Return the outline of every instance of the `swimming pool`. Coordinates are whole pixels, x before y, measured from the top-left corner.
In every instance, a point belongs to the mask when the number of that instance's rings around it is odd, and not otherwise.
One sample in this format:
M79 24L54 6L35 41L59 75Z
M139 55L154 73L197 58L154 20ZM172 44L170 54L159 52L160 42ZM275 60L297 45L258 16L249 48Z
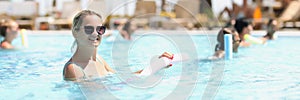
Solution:
M174 64L171 68L164 70L164 73L158 73L163 77L155 83L146 85L140 81L135 81L136 77L126 78L119 74L109 75L105 77L97 78L78 83L71 82L67 82L62 79L62 71L64 63L70 58L72 54L70 50L73 39L70 34L29 34L29 48L10 51L4 50L0 50L0 99L88 99L92 98L109 99L158 99L171 98L175 99L186 98L193 100L212 98L219 100L228 99L234 100L247 99L300 99L300 72L299 68L300 50L300 36L281 36L275 41L270 41L265 45L254 45L248 48L240 48L239 53L235 54L233 60L226 60L210 61L204 59L213 54L213 47L210 46L215 42L214 35L192 35L190 42L189 35L176 34L170 35L148 35L140 37L142 35L133 35L137 40L133 42L121 40L112 42L108 41L104 38L99 48L98 53L115 69L120 73L129 73L128 70L135 71L144 68L153 54L158 55L165 51L169 51L179 53L178 48L180 48L180 53L185 53L191 56L195 56L199 59L193 59L180 63ZM182 48L178 45L194 46L189 48ZM19 46L20 41L16 40L14 44ZM179 41L175 46L173 40ZM188 45L192 42L196 45ZM192 51L194 47L196 51Z

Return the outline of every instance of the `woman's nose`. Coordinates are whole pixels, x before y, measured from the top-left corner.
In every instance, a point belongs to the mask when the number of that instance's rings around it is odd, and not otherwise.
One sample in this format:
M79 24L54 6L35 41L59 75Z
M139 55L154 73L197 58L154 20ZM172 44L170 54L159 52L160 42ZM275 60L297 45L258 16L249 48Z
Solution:
M92 34L93 36L97 36L98 34L95 28Z

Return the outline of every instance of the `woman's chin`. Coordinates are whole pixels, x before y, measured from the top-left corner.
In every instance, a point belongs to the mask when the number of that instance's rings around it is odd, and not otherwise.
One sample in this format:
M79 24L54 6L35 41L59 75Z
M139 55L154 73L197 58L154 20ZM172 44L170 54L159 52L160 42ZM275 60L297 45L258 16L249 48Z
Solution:
M99 43L95 43L97 44L93 44L93 46L98 47L99 45Z
M98 41L90 41L90 44L93 46L97 46L101 43Z
M99 46L100 42L94 42L93 41L92 46L97 47Z
M98 47L99 45L99 43L88 43L90 44L86 44L85 47L91 48L92 47Z

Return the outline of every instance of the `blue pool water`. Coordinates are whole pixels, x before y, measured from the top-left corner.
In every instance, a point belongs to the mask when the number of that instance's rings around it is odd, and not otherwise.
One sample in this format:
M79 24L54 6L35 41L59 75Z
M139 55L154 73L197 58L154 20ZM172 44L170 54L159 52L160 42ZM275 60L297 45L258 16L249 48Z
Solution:
M167 36L149 35L141 37L138 35L133 36L137 39L135 42L122 40L113 42L107 41L105 37L98 49L98 53L119 73L130 73L136 71L145 67L153 55L158 55L165 51L169 51L175 53L184 53L192 57L187 61L173 64L171 68L164 70L164 72L157 74L163 78L152 84L145 85L146 81L133 81L140 79L132 76L128 78L122 76L122 74L115 74L104 77L91 79L81 82L67 82L62 79L62 71L64 63L70 58L72 54L70 50L73 39L70 34L31 34L29 37L29 48L25 49L21 47L19 39L13 43L20 49L14 50L0 50L0 100L5 99L39 99L88 99L92 98L109 99L149 99L154 100L167 98L178 99L182 98L194 100L212 98L219 100L264 99L300 99L300 72L299 68L300 50L300 37L284 36L280 36L276 41L270 41L265 45L254 45L248 48L240 48L239 53L235 54L232 60L228 61L223 60L211 61L206 60L207 57L213 54L214 35L192 35L190 41L188 35L177 35ZM195 44L188 45L192 42Z

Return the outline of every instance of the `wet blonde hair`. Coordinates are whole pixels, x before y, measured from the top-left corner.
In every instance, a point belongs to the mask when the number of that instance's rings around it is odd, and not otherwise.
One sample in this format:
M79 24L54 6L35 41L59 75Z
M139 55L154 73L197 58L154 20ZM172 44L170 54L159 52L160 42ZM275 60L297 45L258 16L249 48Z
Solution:
M82 19L89 15L95 15L99 17L101 19L102 19L101 15L93 11L89 10L83 10L80 12L73 18L72 31L73 32L79 31L80 27L82 23Z

